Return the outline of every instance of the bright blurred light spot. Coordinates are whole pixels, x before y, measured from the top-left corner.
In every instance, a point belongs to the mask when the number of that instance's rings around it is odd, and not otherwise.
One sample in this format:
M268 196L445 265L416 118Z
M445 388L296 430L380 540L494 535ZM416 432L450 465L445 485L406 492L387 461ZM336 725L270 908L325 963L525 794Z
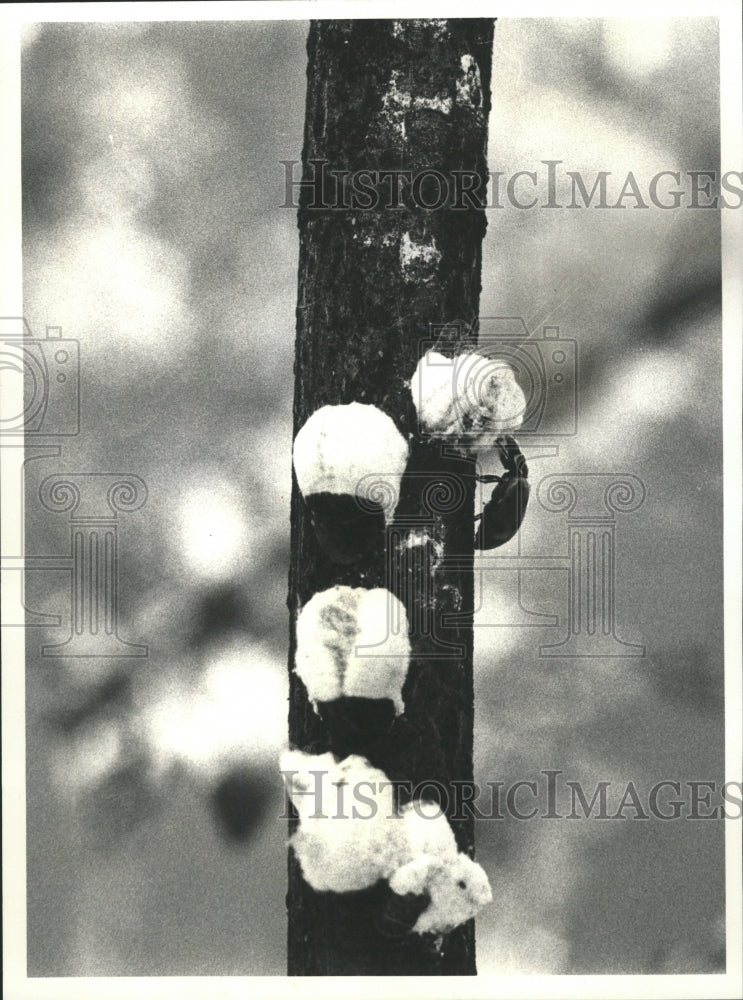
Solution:
M189 291L186 259L173 247L120 220L117 224L74 226L60 232L56 240L32 248L28 260L28 273L43 274L45 280L32 283L26 311L31 315L49 316L84 342L84 351L126 353L125 374L134 363L151 371L153 362L167 368L174 350L182 348L192 320L185 302Z
M502 669L505 660L523 650L526 630L518 624L509 626L509 622L519 623L523 617L519 594L519 578L517 572L497 573L498 586L493 586L492 556L475 556L475 648L474 669L477 677L492 678L494 671ZM489 500L489 493L483 500Z
M604 20L603 31L604 46L609 61L620 71L637 76L644 76L663 66L669 59L671 52L671 35L669 21L659 18L637 19L612 19Z
M592 428L591 436L585 442L593 451L610 452L616 460L623 461L636 450L639 434L647 435L653 425L662 425L686 413L694 414L717 405L703 381L699 378L692 358L680 352L661 349L645 352L625 366L621 378L614 379L609 390L596 400L585 416L587 426Z
M82 736L68 743L54 755L52 763L55 780L61 787L65 787L72 793L80 792L93 787L104 779L115 767L122 753L123 743L120 726L116 723L107 721L99 723L86 729Z
M204 777L213 777L232 764L241 762L263 768L268 760L274 759L283 740L287 710L287 687L284 668L264 649L243 642L223 649L208 665L199 683L193 687L180 687L166 692L163 697L151 699L144 712L146 738L151 745L154 761L161 772L179 760Z
M44 26L42 23L35 22L33 23L25 23L21 25L21 45L24 50L28 49L32 46L39 36Z
M236 491L226 484L222 483L193 489L187 493L181 507L180 516L180 533L182 554L189 567L200 576L213 580L228 578L237 572L248 556L248 526Z
M568 939L530 921L519 922L513 921L513 925L497 931L493 936L493 945L487 949L484 959L478 958L478 972L485 975L559 974L569 969L570 943ZM514 899L514 909L519 909L518 904Z
M88 261L88 268L116 305L133 319L137 314L164 319L167 313L168 303L161 283L152 268L161 266L167 258L166 247L150 245L142 233L120 226L113 226L95 231L89 238L85 250ZM136 336L138 323L127 324L127 334L132 333Z
M660 419L669 419L691 406L703 406L705 401L694 394L694 369L691 359L676 352L662 350L649 353L636 360L627 374L625 383L622 388L623 404L629 412L639 416Z
M77 178L77 184L89 213L104 220L111 225L132 223L137 213L143 210L156 194L156 180L154 167L150 160L130 149L120 147L116 135L110 134L108 138L108 148L105 154L91 160L80 171Z
M179 61L169 57L162 57L148 66L119 67L116 77L91 95L83 107L87 118L108 131L117 130L129 137L137 137L145 142L161 140L171 126L177 123L184 106L188 106L191 96Z
M202 156L213 157L215 133L214 108L206 115L192 91L182 59L173 51L167 52L161 46L156 54L152 47L126 45L90 69L90 83L80 95L77 109L86 132L84 148L105 148L113 137L113 146L127 154L141 155L153 162L161 179L182 177L193 183L193 171Z
M491 113L489 127L498 145L498 160L492 159L492 170L516 171L523 169L523 162L537 163L552 158L563 163L556 168L556 200L563 206L571 203L574 182L566 171L579 171L590 195L598 170L606 170L607 150L611 156L611 175L607 184L607 198L610 205L615 203L627 174L632 170L637 179L650 177L664 169L676 169L675 153L666 147L667 137L659 133L651 137L638 131L635 112L621 102L612 105L610 115L602 102L590 102L544 85L537 79L530 86L530 98L527 102L507 101L502 108L496 105ZM563 243L567 236L560 212L543 212L538 215L539 231L543 233L555 226ZM502 225L511 226L522 234L527 213L519 213L519 220L504 212ZM547 175L545 167L538 176L540 194L545 191ZM517 186L517 197L525 199L531 187L526 181L523 189ZM612 225L612 239L622 239L622 227ZM595 267L597 276L603 274L596 262L604 259L592 257L591 264ZM659 236L654 229L645 229L645 237ZM585 225L583 221L577 245L584 239ZM501 185L501 202L506 205L504 189ZM638 248L638 241L633 238L633 246Z

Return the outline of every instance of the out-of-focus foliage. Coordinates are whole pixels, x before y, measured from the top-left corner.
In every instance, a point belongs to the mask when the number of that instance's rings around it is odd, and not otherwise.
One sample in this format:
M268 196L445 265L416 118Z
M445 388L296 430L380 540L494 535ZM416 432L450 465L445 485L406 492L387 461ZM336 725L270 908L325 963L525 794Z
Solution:
M69 580L59 573L28 574L28 606L66 616L60 628L28 632L28 801L29 971L36 975L279 974L284 970L285 827L276 756L286 730L286 591L297 248L295 213L284 208L284 160L300 157L303 124L306 24L279 22L45 26L29 32L24 53L23 122L25 312L37 336L51 323L81 342L82 433L64 444L62 459L30 462L27 483L28 552L65 552L68 523L37 504L40 479L55 471L130 471L145 479L147 506L120 519L121 636L150 647L143 660L69 660L40 657L41 643L59 641L69 627ZM722 778L722 645L719 218L715 212L510 210L489 212L481 308L483 316L523 316L530 330L551 322L580 345L579 431L548 464L527 454L533 482L550 471L632 471L647 487L643 508L617 521L617 617L622 638L647 646L645 659L551 659L537 656L554 631L503 626L519 598L515 572L486 572L476 624L477 780L529 780L550 767L586 784ZM491 876L496 902L477 921L480 971L708 971L720 967L724 848L720 823L479 822L478 858ZM591 20L498 20L489 154L493 171L539 170L547 158L590 176L718 167L717 36L712 20L688 19L635 26ZM560 554L565 550L565 522L532 502L519 543L525 553ZM565 574L525 573L521 601L565 620Z

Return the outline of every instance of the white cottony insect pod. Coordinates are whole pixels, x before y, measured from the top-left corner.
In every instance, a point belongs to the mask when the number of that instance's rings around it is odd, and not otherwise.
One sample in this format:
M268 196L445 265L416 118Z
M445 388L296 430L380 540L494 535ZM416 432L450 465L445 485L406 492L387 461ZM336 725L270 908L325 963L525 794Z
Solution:
M297 618L295 671L304 683L310 700L329 728L337 745L351 746L388 728L403 709L402 688L406 678L410 657L409 627L405 608L391 592L384 588L366 589L337 585L313 596L301 610Z
M304 878L316 891L351 892L370 887L383 877L391 847L391 837L395 836L400 823L395 814L393 786L383 771L372 767L364 757L351 755L339 762L332 753L311 755L296 751L288 751L281 755L281 772L289 795L299 815L300 826L289 841L301 865Z
M380 918L380 931L393 937L406 932L443 934L476 915L480 908L492 900L491 888L483 868L458 851L453 833L438 805L418 799L397 810L391 784L384 773L359 756L349 756L340 762L330 753L314 756L295 751L282 754L281 767L288 792L299 815L299 828L290 841L306 880L316 891L349 892L371 887L381 879L389 880L390 897Z
M435 351L428 351L418 364L410 385L422 433L432 438L446 441L465 452L494 447L494 438L500 433L518 428L523 420L526 408L526 399L512 369L506 362L473 352L449 358Z
M352 564L375 546L384 545L385 527L392 519L399 495L400 481L408 460L408 444L390 417L375 406L353 402L347 405L323 406L310 416L296 436L293 449L293 462L298 485L310 512L320 546L331 561L342 564Z
M412 896L417 899L417 918L410 928L417 933L444 934L475 916L482 907L492 901L492 891L486 874L482 867L466 855L458 851L452 830L438 805L417 800L405 805L400 812L404 827L403 863L389 877L390 888L409 911ZM400 913L399 902L393 898L387 906L384 917L388 921Z

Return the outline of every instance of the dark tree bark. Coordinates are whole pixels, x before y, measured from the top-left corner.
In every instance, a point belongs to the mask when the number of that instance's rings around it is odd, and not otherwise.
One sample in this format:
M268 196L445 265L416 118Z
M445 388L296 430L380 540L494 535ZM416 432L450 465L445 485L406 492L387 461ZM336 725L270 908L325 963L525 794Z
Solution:
M391 588L406 605L411 625L412 657L404 692L406 710L388 735L342 751L360 752L391 776L442 783L472 779L473 699L472 657L474 468L471 461L421 437L409 384L429 339L448 357L471 345L481 286L481 245L485 230L486 147L494 21L470 19L441 21L313 21L308 42L309 65L302 189L299 194L300 249L294 419L295 434L314 411L324 404L373 403L388 414L410 442L410 459L386 549L351 567L331 564L318 548L305 504L294 482L292 502L292 549L289 594L291 633L290 670L294 663L296 614L315 593L337 584ZM475 973L474 920L454 930L439 943L412 933L393 941L377 932L375 918L385 886L351 894L317 893L306 884L290 850L288 908L288 972L294 975L458 975ZM302 682L291 673L289 729L291 745L309 752L336 747L309 703ZM363 172L379 197L377 206L352 205L349 185L329 171ZM442 796L460 849L473 856L473 821L453 818L455 797ZM413 549L400 543L409 528L425 528L432 541ZM469 171L464 187L477 187L479 200L457 197L454 171ZM376 171L411 171L410 178L387 179ZM421 171L438 171L445 182L421 178ZM319 193L320 162L326 162L323 195Z

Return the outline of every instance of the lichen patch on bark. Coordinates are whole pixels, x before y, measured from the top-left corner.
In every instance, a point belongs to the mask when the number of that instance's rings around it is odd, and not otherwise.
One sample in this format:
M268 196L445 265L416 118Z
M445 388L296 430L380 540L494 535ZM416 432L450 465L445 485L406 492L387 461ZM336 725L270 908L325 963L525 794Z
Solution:
M478 110L482 107L483 99L480 70L476 60L471 54L464 54L461 59L461 72L456 85L456 101L460 105L473 107Z
M400 261L403 279L406 283L430 281L436 276L441 255L433 236L430 243L419 243L412 240L409 233L405 232L402 237L400 244Z
M402 75L400 71L393 70L390 80L388 90L383 94L382 105L384 112L399 113L400 110L429 110L449 114L453 107L453 101L451 97L442 92L438 92L429 97L419 95L413 96L410 90L398 88L398 82Z
M412 530L405 536L402 542L402 548L411 549L431 545L430 572L434 573L437 567L444 558L444 546L442 542L431 536L427 530L423 529L419 530Z
M442 41L449 37L449 28L447 19L406 19L404 20L393 20L392 25L393 36L397 39L409 39L414 33L427 33L433 40Z

